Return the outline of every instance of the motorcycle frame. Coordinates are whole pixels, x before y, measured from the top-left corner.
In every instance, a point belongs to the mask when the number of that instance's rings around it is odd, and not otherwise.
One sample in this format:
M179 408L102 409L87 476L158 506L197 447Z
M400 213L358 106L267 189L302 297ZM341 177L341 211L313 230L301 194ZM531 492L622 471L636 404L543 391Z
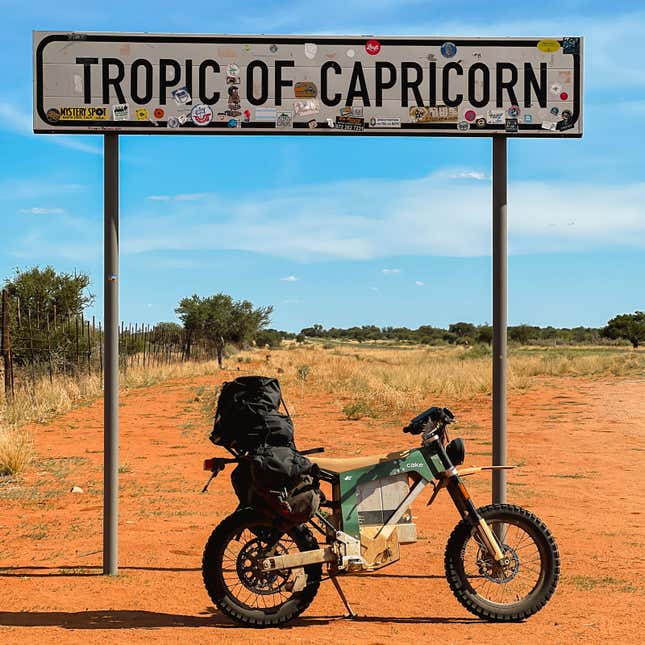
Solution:
M460 515L475 528L495 559L499 561L503 559L499 542L478 512L459 474L458 468L452 464L440 439L435 435L428 438L420 448L413 449L396 459L338 473L322 470L322 479L332 484L332 507L334 511L336 529L360 540L358 485L399 474L407 474L413 482L408 494L379 529L377 535L390 526L396 525L398 521L428 484L433 483L434 492L428 503L429 506L443 487L447 489ZM464 475L473 474L474 469L465 469Z

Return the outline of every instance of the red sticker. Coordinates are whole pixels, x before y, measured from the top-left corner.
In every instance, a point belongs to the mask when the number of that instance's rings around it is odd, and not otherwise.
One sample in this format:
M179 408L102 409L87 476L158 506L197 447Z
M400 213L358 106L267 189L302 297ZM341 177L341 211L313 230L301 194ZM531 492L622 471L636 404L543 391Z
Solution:
M469 122L470 122L474 121L476 117L476 113L472 110L467 110L464 115L464 119Z
M561 100L565 101L566 100L568 99L568 95L567 92L562 92L560 95Z
M165 113L163 109L159 107L155 108L153 114L155 119L161 119L164 117Z
M366 42L365 48L366 52L370 55L376 55L380 52L381 48L381 43L377 40L373 39Z

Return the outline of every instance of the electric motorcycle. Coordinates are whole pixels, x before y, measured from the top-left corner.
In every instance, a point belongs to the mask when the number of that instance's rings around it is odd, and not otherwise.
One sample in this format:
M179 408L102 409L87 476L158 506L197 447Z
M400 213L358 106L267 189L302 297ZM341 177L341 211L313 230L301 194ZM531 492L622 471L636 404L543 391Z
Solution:
M203 582L212 600L222 612L244 626L267 627L282 625L302 614L315 598L322 580L331 580L351 617L356 617L338 581L349 575L366 575L399 560L406 545L416 542L416 527L409 507L429 484L434 488L427 505L431 505L441 490L446 489L462 518L450 535L445 551L445 574L452 593L465 608L484 620L508 622L524 620L543 608L554 593L560 573L560 560L557 545L547 526L531 512L516 505L496 504L476 508L463 479L480 471L506 467L495 466L462 468L466 448L463 439L448 440L447 426L456 420L449 409L433 407L413 419L403 432L421 436L421 447L385 454L344 458L329 458L318 455L323 449L300 451L320 467L320 481L329 483L332 492L309 522L284 530L256 508L242 506L215 528L206 545L202 564ZM238 462L244 457L206 459L204 467L214 478L228 464Z

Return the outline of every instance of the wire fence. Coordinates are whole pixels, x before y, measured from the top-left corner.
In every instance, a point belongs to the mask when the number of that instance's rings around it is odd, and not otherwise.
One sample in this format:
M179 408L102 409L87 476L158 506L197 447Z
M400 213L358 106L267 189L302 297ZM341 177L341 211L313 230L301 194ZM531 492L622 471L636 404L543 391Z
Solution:
M0 384L7 398L12 398L19 385L33 383L42 378L49 378L52 383L59 374L80 379L85 376L97 374L103 377L103 348L104 334L101 322L68 312L58 312L55 306L30 308L3 290L0 314ZM122 321L119 331L120 370L125 375L129 369L149 368L181 362L210 360L216 357L216 350L202 341L193 341L181 326L175 323L145 324L127 324Z

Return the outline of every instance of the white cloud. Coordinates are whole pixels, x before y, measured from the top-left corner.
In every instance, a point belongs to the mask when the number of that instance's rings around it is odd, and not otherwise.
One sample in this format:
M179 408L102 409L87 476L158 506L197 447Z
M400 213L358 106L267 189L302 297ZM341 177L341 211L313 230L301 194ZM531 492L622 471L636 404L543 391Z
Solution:
M35 207L30 208L26 208L20 209L19 213L28 214L40 215L55 214L63 214L65 211L61 208L51 208Z
M124 253L137 253L165 249L221 249L242 250L304 261L331 259L367 259L411 255L474 256L490 255L491 243L490 183L481 181L467 182L455 192L453 181L438 173L421 179L388 181L383 179L342 181L326 184L291 187L233 198L206 197L198 212L176 202L167 214L143 213L129 218L123 244ZM511 183L509 189L509 247L511 253L568 252L617 246L645 248L645 183L610 185L525 181Z
M397 268L385 268L380 271L385 275L389 275L398 274L402 271L401 270Z
M294 282L299 281L299 278L294 275L290 275L280 279L281 281L290 282Z
M433 173L433 176L438 178L458 180L469 180L484 181L488 179L488 176L485 172L471 169L444 169Z
M455 192L454 181L439 173L413 180L348 180L324 184L296 186L232 197L206 195L197 210L184 201L169 201L162 214L151 204L139 213L124 212L122 224L122 253L133 254L155 251L240 250L300 261L355 260L422 255L462 257L491 255L491 189L489 181L467 181ZM560 182L523 181L510 183L508 209L509 253L516 254L602 250L619 247L645 249L645 182L603 185L589 182ZM69 257L84 256L88 248L94 248L95 231L70 230L65 215L55 218L56 228L49 233L46 225L38 226L45 248L16 241L15 249L31 255L61 253L60 248L52 249L47 235L66 233Z
M147 197L148 200L155 201L170 201L171 197L167 195L151 195Z
M417 280L416 282L415 280L415 285L421 287L425 285L426 284L422 281Z
M101 147L91 143L79 140L79 139L90 135L81 135L77 138L67 135L57 135L47 136L34 134L31 114L25 112L21 110L14 105L0 98L0 125L1 129L32 137L38 136L41 139L49 141L61 146L92 154L102 155L103 151Z

